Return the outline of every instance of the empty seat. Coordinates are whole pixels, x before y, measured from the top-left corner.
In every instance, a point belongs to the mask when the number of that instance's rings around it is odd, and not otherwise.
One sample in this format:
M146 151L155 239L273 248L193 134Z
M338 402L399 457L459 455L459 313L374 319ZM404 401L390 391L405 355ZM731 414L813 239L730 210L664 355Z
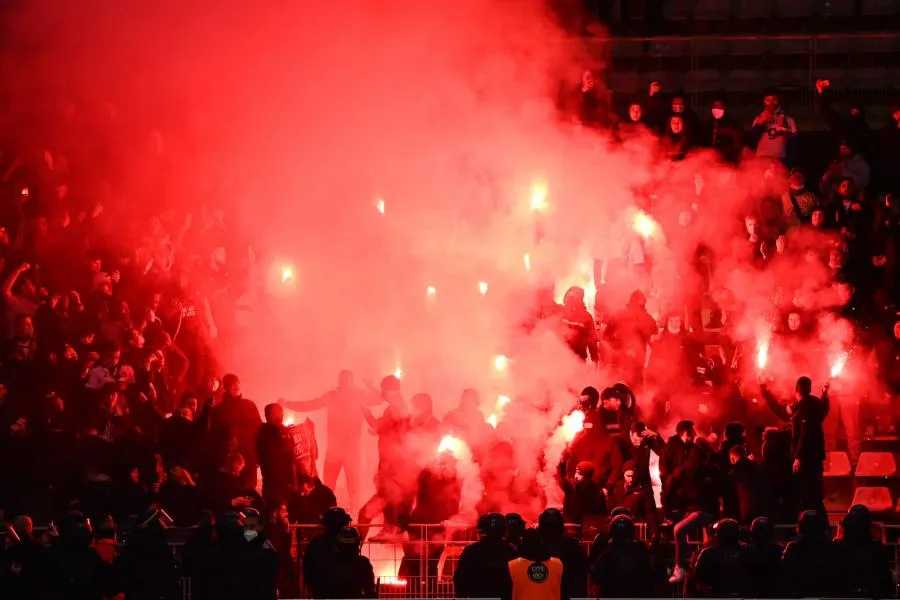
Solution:
M737 70L727 74L725 88L731 91L739 92L748 91L756 91L761 90L764 86L764 78L763 73L758 70Z
M777 17L786 18L792 18L813 16L813 0L777 0L776 8L775 12Z
M796 38L783 38L770 40L769 49L772 53L784 55L793 54L808 54L812 48L810 38L804 37L798 37Z
M841 37L821 37L816 40L816 49L819 54L848 54L856 50L857 40L853 38Z
M647 54L652 57L675 57L690 56L690 42L686 41L672 41L661 39L649 43Z
M729 2L722 0L698 0L694 12L694 17L698 19L719 20L730 18L730 9Z
M733 55L742 56L753 56L757 55L762 56L768 49L769 40L765 39L743 39L739 38L730 41L729 46L729 53Z
M768 18L772 16L774 11L773 0L737 0L736 4L735 17L742 19L757 19Z
M887 69L879 68L861 68L848 71L849 86L856 90L864 90L868 91L888 89L892 83Z
M638 41L618 40L614 39L611 42L611 55L615 58L633 58L642 56L643 52L643 43Z
M666 20L683 20L693 17L694 6L696 0L667 0L663 5L663 15Z
M687 81L686 92L714 92L723 89L723 76L721 72L715 69L702 69L700 70L692 71L687 74Z
M862 504L874 512L884 512L892 510L893 503L890 491L887 487L858 487L853 498L852 504Z
M728 40L717 38L706 39L699 37L693 41L693 51L697 57L722 56L727 54L730 48Z
M893 15L900 14L900 4L895 0L862 0L861 7L861 14L865 16L870 16Z
M895 459L893 454L888 452L864 452L860 455L855 474L858 477L890 477L895 476L897 471Z
M607 71L605 75L606 85L612 92L620 94L634 94L640 92L640 78L639 74L632 71Z
M855 0L816 0L816 5L815 10L818 16L833 18L854 16L855 10Z
M824 464L824 477L845 477L851 475L851 464L847 452L828 452Z

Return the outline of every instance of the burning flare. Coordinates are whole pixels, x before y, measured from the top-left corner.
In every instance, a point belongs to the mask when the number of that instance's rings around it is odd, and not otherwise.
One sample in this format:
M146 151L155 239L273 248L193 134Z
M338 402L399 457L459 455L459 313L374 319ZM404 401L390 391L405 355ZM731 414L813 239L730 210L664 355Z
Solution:
M485 295L488 291L488 285L487 283L483 281L478 283L478 288L481 295Z
M426 291L426 295L429 297L434 297L436 294L436 288L433 286L427 286Z
M294 269L290 266L283 266L281 270L281 283L285 284L294 280Z
M577 435L579 433L584 430L585 413L580 410L575 410L570 414L563 417L562 422L562 427L564 439L568 443L572 442Z
M400 578L396 576L386 576L380 578L379 582L381 585L393 587L406 587L408 584L407 580Z
M447 435L442 438L438 447L438 454L442 454L446 452L458 458L466 448L465 443L461 440L452 435Z
M378 198L376 202L376 209L381 215L385 214L385 203L384 199L380 198Z
M499 418L497 414L492 414L488 416L486 420L487 424L496 429L497 425L498 427Z
M832 377L836 377L841 374L845 366L848 359L848 352L843 352L836 360L833 364L831 369L830 376Z
M541 183L535 183L532 189L531 204L531 210L534 212L542 212L546 210L548 206L547 199L547 188L545 184Z
M530 256L527 252L523 257L523 261L526 271L530 271L531 269L531 263Z
M494 360L494 366L497 371L503 371L507 368L508 364L508 358L503 355L497 355Z
M655 220L646 213L642 211L638 211L634 218L633 223L634 231L646 239L650 238L656 233L658 226Z
M759 339L757 347L757 358L756 360L758 369L761 370L765 368L767 363L768 358L769 342L767 339Z
M403 375L403 371L400 365L398 365L392 375L398 379L401 379Z

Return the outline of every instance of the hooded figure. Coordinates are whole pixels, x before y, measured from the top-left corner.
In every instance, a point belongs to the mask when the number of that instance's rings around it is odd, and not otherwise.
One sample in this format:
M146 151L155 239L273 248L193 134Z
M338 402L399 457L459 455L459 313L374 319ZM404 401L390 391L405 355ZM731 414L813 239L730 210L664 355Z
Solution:
M573 286L568 289L563 299L562 324L564 339L571 350L583 360L589 359L595 363L599 361L599 341L594 320L585 305L585 291L582 287Z
M871 516L867 507L855 504L842 519L843 536L834 542L838 564L841 569L839 576L839 596L847 598L885 598L891 596L893 589L890 562L887 551L882 542L873 538Z
M732 519L723 519L713 525L711 543L700 551L694 558L693 583L700 595L711 597L747 597L754 589L752 567L753 562L751 549L740 541L741 529L739 524Z
M462 552L454 575L454 584L456 596L460 598L500 598L505 600L511 597L511 584L508 573L508 565L517 555L516 548L503 539L507 528L506 518L498 513L490 513L479 518L478 527L481 536L478 541L465 547Z
M567 475L565 462L560 462L559 478L560 486L564 493L563 512L566 522L579 524L583 523L585 517L600 515L604 513L606 508L605 497L601 488L595 480L595 470L594 463L587 461L580 461L577 466L571 480Z
M591 569L591 580L600 587L601 596L609 598L646 598L652 596L652 565L650 555L646 545L635 539L635 525L631 517L621 513L610 521L607 544L601 549Z
M835 546L828 536L827 523L824 513L808 510L800 515L796 539L786 546L782 561L782 572L784 579L782 592L791 597L823 597L835 595L836 574L842 567L838 564Z
M711 110L712 119L709 126L708 141L710 147L717 151L724 161L735 164L740 160L741 153L743 146L743 132L740 126L727 112L725 103L722 99L718 99L713 102Z

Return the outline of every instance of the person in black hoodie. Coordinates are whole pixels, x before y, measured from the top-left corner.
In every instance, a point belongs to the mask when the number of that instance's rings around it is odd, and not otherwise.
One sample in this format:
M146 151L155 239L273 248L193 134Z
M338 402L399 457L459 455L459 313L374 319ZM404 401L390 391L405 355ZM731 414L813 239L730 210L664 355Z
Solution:
M257 510L250 509L245 512L243 521L245 546L243 547L240 568L241 576L238 590L233 591L234 597L249 600L277 600L278 596L277 588L279 568L279 559L278 554L273 545L268 541L265 530L265 521Z
M712 526L712 541L694 556L693 573L689 587L697 588L695 596L718 598L745 597L751 594L754 589L752 565L754 561L752 551L747 545L740 541L741 529L740 525L732 519L723 519Z
M865 105L858 103L851 104L846 115L839 114L832 105L829 80L817 80L815 84L817 93L815 96L816 106L821 115L828 124L833 133L840 139L852 140L866 158L871 158L874 134L866 121Z
M327 581L323 576L324 570L328 561L338 552L338 537L342 530L351 523L351 518L344 509L337 507L327 510L322 518L323 531L310 540L302 559L302 570L304 583L311 591L314 598L323 597Z
M518 555L516 548L504 539L506 532L506 518L498 513L490 513L479 518L478 529L481 536L478 541L465 547L462 552L454 575L455 595L460 598L498 598L505 600L511 598L511 581L508 575L508 563Z
M784 548L775 538L775 531L774 522L767 517L758 517L752 523L750 529L750 546L754 553L752 569L755 585L755 590L751 595L756 598L773 598L777 597L782 579L781 570L781 564Z
M728 472L728 479L723 500L725 514L743 524L749 524L758 517L772 514L774 510L773 496L769 482L761 466L749 459L745 446L733 446L730 451L731 468Z
M290 494L287 504L288 512L291 522L300 524L313 525L321 523L323 516L328 510L337 506L337 502L334 492L326 486L317 478L301 473L298 477L297 489Z
M538 529L544 546L549 552L551 556L560 559L563 565L562 590L562 598L566 600L573 598L585 598L587 591L587 561L578 541L565 533L563 514L559 510L550 508L542 512L539 518Z
M788 406L781 404L768 389L764 383L761 387L761 393L776 416L791 423L791 446L793 461L792 469L796 480L801 508L818 510L820 514L825 514L823 499L822 481L825 456L825 437L823 425L829 411L828 382L823 388L823 394L821 400L811 394L812 381L806 376L798 378L795 388L795 402Z
M601 487L594 480L594 468L593 463L586 461L579 462L571 479L567 478L566 461L560 461L558 474L560 486L564 494L563 513L567 523L582 524L585 517L600 515L604 513L606 508L606 500Z
M661 497L665 516L676 510L683 510L684 508L679 491L679 485L683 470L691 453L696 435L693 421L684 420L677 423L675 435L669 438L660 456L659 465L660 476L663 487Z
M263 497L268 504L273 505L286 502L294 484L294 464L292 443L284 424L284 409L278 404L267 404L264 410L266 422L261 425L257 434L255 444L262 477L263 491Z
M836 595L836 574L840 568L837 562L837 554L833 541L829 539L825 514L808 509L800 515L797 531L797 537L786 546L782 560L782 570L783 580L782 593L791 598L803 598L824 597Z
M574 286L569 288L565 294L563 302L563 309L561 314L564 338L569 348L582 360L589 360L594 363L599 362L599 342L595 324L593 318L587 310L584 300L585 293L583 288Z
M591 567L591 579L600 589L600 594L607 598L648 598L652 596L652 564L650 554L645 544L635 539L635 526L632 518L621 513L612 519L609 526L609 538L607 544L599 550L596 560Z
M720 156L726 162L735 164L739 162L744 145L743 132L739 124L727 113L724 101L716 98L711 107L712 120L710 124L707 142Z
M893 595L893 587L889 556L887 550L881 541L873 539L871 518L868 508L862 505L853 505L842 520L843 536L834 542L837 558L837 563L840 567L838 595L844 598L887 598Z
M223 379L224 395L221 403L213 408L210 417L210 428L215 441L222 446L231 434L237 437L237 452L243 456L246 464L241 474L242 482L245 487L256 488L258 462L256 452L256 436L262 424L257 407L252 401L242 397L240 379L235 374L226 374Z

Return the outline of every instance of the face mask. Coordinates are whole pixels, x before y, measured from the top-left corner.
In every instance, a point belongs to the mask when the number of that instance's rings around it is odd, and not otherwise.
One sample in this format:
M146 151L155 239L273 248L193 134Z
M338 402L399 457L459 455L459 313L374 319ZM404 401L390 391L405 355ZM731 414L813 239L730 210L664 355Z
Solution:
M245 530L243 533L245 540L249 542L252 541L258 537L258 532L255 530Z
M725 111L722 109L715 108L711 110L712 116L716 119L721 119L724 115Z

